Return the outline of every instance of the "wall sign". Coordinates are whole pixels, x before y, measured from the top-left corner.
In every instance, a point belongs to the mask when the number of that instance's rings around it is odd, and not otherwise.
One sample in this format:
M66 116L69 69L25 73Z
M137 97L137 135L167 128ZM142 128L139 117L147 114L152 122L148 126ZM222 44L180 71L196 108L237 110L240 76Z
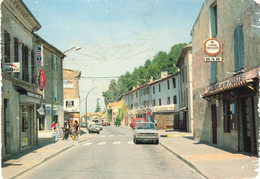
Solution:
M73 84L74 86L74 81L72 80L63 80L63 88L73 88L74 87Z
M42 56L43 52L42 54L43 47L41 46L37 46L36 51L37 55L36 56L37 60L36 58L37 62L37 66L42 66L43 64L42 62L43 58L43 54Z
M20 63L18 62L14 63L4 63L4 72L15 72L19 73L20 71Z
M222 58L220 57L204 57L204 62L221 62L222 60Z
M205 53L210 56L214 56L218 55L221 51L221 43L216 39L207 39L204 43L204 48L203 48Z
M38 79L40 90L43 91L45 84L46 80L45 75L43 70L41 70L39 75L39 79Z

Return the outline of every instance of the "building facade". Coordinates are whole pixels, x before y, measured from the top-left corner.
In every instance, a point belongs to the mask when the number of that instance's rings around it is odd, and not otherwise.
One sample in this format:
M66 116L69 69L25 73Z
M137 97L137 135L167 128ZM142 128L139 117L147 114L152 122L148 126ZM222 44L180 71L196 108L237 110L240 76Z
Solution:
M254 0L242 1L236 0L232 1L220 0L205 0L198 17L191 32L192 38L193 78L193 84L194 114L194 136L196 140L204 141L229 150L243 152L248 152L253 154L258 153L259 125L259 116L257 111L259 102L259 81L260 53L259 49L260 39L259 18L259 5ZM221 49L220 53L214 56L210 56L205 53L203 47L204 41L212 38L217 39L220 43L219 49ZM213 57L222 58L221 62L203 62L204 57ZM217 40L209 40L213 43Z
M182 126L185 131L194 133L193 132L193 97L192 92L193 94L192 88L193 90L192 73L192 44L189 44L183 48L177 63L177 66L180 70L180 121L182 121Z
M125 101L121 100L120 101L112 103L112 102L107 105L107 110L106 108L107 113L107 117L111 125L114 125L117 117L119 114L121 108L122 110L123 104L124 106L124 102ZM123 126L124 125L124 121L122 121Z
M64 121L65 121L69 122L73 120L78 120L79 123L80 121L80 104L79 85L79 80L81 75L81 71L74 70L68 69L63 69L63 84L64 104Z
M45 85L43 89L38 88L38 92L43 96L43 101L41 107L38 111L40 115L38 118L38 127L39 131L51 130L52 121L55 121L56 123L63 124L64 120L63 101L63 59L65 56L61 51L47 42L39 36L36 36L37 62L37 73L40 77L40 73L44 73L45 78L46 80Z
M167 72L161 72L161 78L155 81L151 78L149 83L139 87L135 88L127 93L123 94L124 98L124 104L126 107L125 121L131 121L126 124L130 124L133 118L146 118L146 121L155 122L158 128L163 128L168 127L175 128L173 127L179 128L180 123L179 122L179 78L179 73L171 75L167 75ZM147 112L151 112L151 116L147 116Z
M41 26L22 1L16 0L10 1L4 0L1 4L1 11L2 15L1 24L1 42L2 58L1 62L2 72L1 76L2 78L2 95L1 124L2 156L4 159L7 155L17 153L37 144L37 122L36 118L37 114L37 107L41 102L42 98L41 94L37 93L38 86L35 63L35 38L34 33L41 28Z

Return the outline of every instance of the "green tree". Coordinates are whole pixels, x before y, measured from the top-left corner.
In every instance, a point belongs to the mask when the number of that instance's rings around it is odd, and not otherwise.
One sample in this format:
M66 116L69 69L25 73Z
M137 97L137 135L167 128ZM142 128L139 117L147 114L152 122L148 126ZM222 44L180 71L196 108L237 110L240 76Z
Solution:
M99 102L99 97L97 100L96 108L95 112L101 112L101 108Z

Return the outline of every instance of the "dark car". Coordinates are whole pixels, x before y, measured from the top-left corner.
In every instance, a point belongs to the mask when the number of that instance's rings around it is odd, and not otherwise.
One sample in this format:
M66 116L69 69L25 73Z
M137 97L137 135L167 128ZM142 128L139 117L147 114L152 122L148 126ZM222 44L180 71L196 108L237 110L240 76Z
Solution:
M92 124L91 124L88 129L88 132L91 133L98 133L99 135L100 131L100 127L98 125Z

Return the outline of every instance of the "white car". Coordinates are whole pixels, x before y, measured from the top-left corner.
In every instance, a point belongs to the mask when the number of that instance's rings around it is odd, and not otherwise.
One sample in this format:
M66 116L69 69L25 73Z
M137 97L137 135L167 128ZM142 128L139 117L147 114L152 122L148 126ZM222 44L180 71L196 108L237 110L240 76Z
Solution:
M103 128L102 124L98 123L99 124L95 124L100 128L101 131Z
M150 122L139 122L141 123L137 123L135 127L134 132L133 142L136 144L138 144L140 142L151 142L157 144L159 144L159 135L154 123Z

